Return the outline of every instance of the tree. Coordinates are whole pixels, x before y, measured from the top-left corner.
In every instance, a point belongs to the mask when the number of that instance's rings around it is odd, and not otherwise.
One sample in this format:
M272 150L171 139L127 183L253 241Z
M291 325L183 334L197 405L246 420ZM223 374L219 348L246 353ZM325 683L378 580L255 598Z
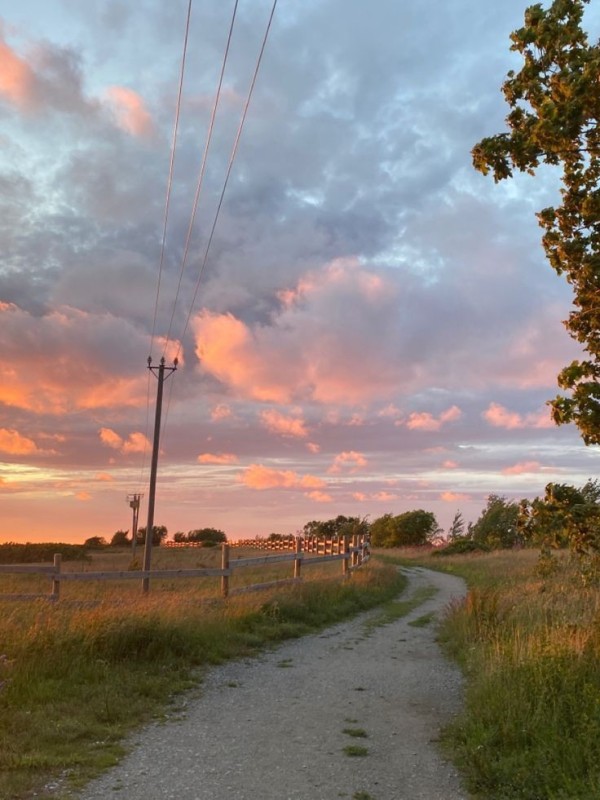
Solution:
M495 549L509 548L522 543L519 521L519 504L513 501L509 501L505 498L493 494L488 497L486 506L477 521L469 527L469 536L475 543Z
M111 537L110 545L116 547L122 547L130 545L131 541L128 537L128 531L124 530L119 530Z
M105 538L100 536L94 536L89 538L84 541L84 546L88 548L94 549L98 549L103 547L107 545L107 542Z
M461 512L457 511L449 528L447 534L447 540L451 542L464 537L465 527L464 519Z
M311 521L305 524L303 530L304 535L309 536L316 536L328 538L335 536L341 536L367 533L369 529L369 525L366 518L352 517L347 517L343 515L338 515L337 517L326 521Z
M571 485L550 483L546 486L544 497L535 499L530 505L529 528L534 539L541 544L559 547L568 545L579 555L600 554L600 488L597 482L591 480L579 489Z
M215 546L218 544L226 542L227 540L226 534L221 530L213 528L203 528L189 531L186 538L186 541L191 542L201 542L205 546Z
M374 547L389 547L420 546L429 544L440 530L434 514L423 510L414 510L395 516L389 513L371 522L371 542Z
M509 132L482 139L472 150L474 167L486 175L491 171L496 182L511 177L514 168L533 175L541 163L562 167L562 205L542 209L537 215L544 232L542 241L549 264L573 286L574 308L565 324L571 336L583 345L589 358L574 361L559 373L558 386L569 392L569 396L558 396L549 403L555 424L575 422L586 444L600 444L600 129L598 125L600 114L600 44L590 45L581 25L584 7L590 0L554 0L546 11L540 4L530 6L525 13L524 26L511 34L512 50L523 55L524 65L519 73L509 72L501 90L511 109L507 119Z
M168 531L166 526L153 526L152 542L153 546L160 546L163 541L168 535ZM141 544L145 544L146 534L146 526L137 529L137 541Z

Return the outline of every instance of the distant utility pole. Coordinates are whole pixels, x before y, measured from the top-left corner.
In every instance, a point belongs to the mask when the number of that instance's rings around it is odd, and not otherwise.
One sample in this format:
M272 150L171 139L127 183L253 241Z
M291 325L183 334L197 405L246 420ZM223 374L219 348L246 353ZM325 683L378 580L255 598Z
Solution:
M148 572L151 566L152 538L154 523L154 514L156 479L158 460L163 390L164 381L177 369L178 360L174 358L173 367L165 367L165 357L161 358L158 367L152 366L152 358L148 356L148 368L158 379L153 445L148 506L148 514L146 530L143 570ZM149 577L143 577L143 593L149 593Z
M132 527L132 559L135 558L136 547L137 541L138 519L139 514L140 500L143 495L141 494L129 494L127 498L129 505L133 512Z

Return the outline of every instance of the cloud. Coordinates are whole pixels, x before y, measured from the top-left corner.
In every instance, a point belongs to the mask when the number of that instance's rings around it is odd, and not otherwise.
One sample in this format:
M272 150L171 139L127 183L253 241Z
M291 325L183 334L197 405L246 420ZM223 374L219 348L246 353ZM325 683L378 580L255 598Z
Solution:
M456 469L459 467L459 463L453 460L449 459L450 460L447 460L442 463L442 467L445 469Z
M102 428L99 432L99 437L103 444L124 454L139 453L143 453L150 448L150 443L146 436L139 432L134 432L129 435L127 439L123 439L121 436L111 429L107 428Z
M211 410L211 419L214 421L221 421L230 418L232 414L231 408L225 404L219 404Z
M355 473L364 468L368 465L368 462L364 455L355 451L346 451L337 455L334 459L333 463L328 470L328 473L334 474L346 471L351 474Z
M287 416L273 409L261 411L260 415L261 423L270 431L286 437L297 438L306 438L308 434L304 420L298 417Z
M410 414L405 426L411 430L432 431L439 431L444 424L458 420L462 416L462 412L457 406L453 405L437 417L428 412L414 412Z
M22 435L17 431L13 429L0 428L0 452L4 452L13 455L28 455L38 453L38 448L35 442L31 439Z
M470 494L465 493L449 491L445 491L440 494L440 498L443 502L450 503L463 502L467 502L471 500Z
M539 472L542 468L540 463L536 461L526 461L524 462L520 462L510 467L502 469L502 473L506 475L518 475L528 473L534 473Z
M154 132L154 124L142 98L134 91L126 87L118 86L108 87L106 93L109 101L114 109L118 125L126 132L133 136L142 138L152 136Z
M89 492L85 491L80 491L75 494L75 498L79 501L83 502L87 502L91 500L92 496Z
M241 481L247 486L254 489L261 490L276 488L311 490L318 490L326 486L324 481L316 476L306 475L302 476L294 471L288 470L279 470L273 469L257 464L252 464L241 473Z
M0 95L24 111L34 106L35 96L35 76L31 67L10 48L4 41L0 40Z
M509 430L528 428L553 428L554 424L551 418L549 409L545 408L538 412L524 415L518 413L507 409L498 403L492 402L481 416L491 425Z
M106 482L114 482L114 477L108 473L97 473L95 477L97 481Z
M324 492L316 491L312 491L307 494L307 497L316 502L321 503L329 503L333 501L333 498L328 494Z
M238 463L239 459L236 455L228 453L215 454L209 453L202 453L197 458L197 462L204 464L225 465Z

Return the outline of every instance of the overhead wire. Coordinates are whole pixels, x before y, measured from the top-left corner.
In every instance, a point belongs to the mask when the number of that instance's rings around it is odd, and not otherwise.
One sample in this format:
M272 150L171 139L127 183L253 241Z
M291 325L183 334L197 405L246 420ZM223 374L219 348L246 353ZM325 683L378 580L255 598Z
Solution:
M204 179L208 154L213 134L216 115L220 100L222 87L237 11L239 0L235 0L225 49L217 87L215 95L200 168L199 175L184 247L179 278L163 352L164 356L170 339L175 315L183 278L187 262L193 229Z
M274 0L259 53L242 115L231 153L225 178L211 228L210 234L207 242L187 317L181 335L178 339L178 345L176 353L176 357L178 356L192 316L201 281L208 259L209 254L225 194L239 146L239 144L257 79L278 0Z
M168 223L174 171L175 158L183 91L183 87L193 0L189 0L187 11L177 94L177 98L171 145L163 219L163 223L156 293L150 341L150 351L149 360L151 360L156 328L166 245L166 238ZM146 458L148 446L148 437L150 414L150 387L151 371L148 369L147 384L146 414L140 484L144 484L143 478L146 465Z

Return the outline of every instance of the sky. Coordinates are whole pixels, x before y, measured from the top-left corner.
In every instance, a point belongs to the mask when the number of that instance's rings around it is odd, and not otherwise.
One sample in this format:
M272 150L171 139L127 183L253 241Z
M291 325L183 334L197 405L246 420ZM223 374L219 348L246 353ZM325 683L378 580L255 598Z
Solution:
M508 70L520 68L508 37L523 22L524 1L438 0L278 0L233 163L231 158L272 6L271 0L239 0L209 148L205 146L235 2L195 0L191 10L183 83L180 78L188 1L0 0L0 541L81 541L131 527L130 493L142 494L140 523L145 525L157 381L146 360L180 362L165 382L154 522L174 532L216 526L232 539L300 531L306 522L343 515L375 518L421 508L432 512L445 530L459 510L466 522L476 520L491 493L514 499L539 496L551 480L579 485L598 474L598 450L584 446L575 426L554 427L545 402L557 395L556 374L581 352L564 329L572 292L545 262L535 212L557 201L560 174L549 169L498 184L474 171L469 151L482 137L503 131L507 107L499 90ZM596 37L600 16L598 9L588 11L587 28ZM202 170L196 214L191 214Z

